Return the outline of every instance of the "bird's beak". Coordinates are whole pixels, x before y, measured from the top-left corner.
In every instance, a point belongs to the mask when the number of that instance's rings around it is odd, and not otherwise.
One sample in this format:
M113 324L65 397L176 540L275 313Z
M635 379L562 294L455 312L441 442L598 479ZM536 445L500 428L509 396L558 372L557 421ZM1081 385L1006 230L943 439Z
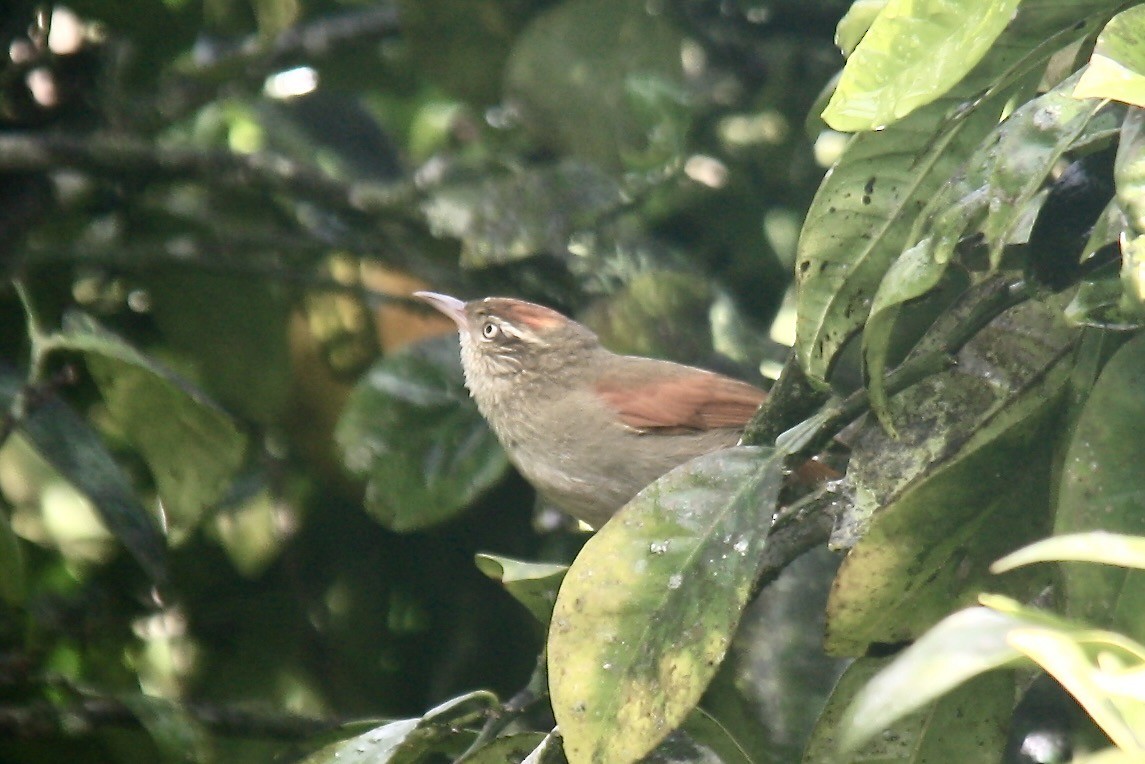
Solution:
M426 291L413 292L413 296L429 304L454 321L460 329L465 329L467 322L464 302L448 295Z

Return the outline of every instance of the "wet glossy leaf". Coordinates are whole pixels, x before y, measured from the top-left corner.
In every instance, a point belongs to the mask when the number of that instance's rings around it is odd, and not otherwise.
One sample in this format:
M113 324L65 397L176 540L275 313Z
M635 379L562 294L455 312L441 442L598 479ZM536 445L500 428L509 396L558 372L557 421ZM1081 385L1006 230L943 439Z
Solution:
M429 223L438 233L460 238L462 242L462 265L469 267L482 267L503 264L545 253L563 256L567 253L571 237L581 228L593 225L602 214L617 208L621 201L621 189L617 183L594 166L573 160L566 160L557 165L527 168L503 177L488 179L474 185L459 185L443 188L425 204L424 210Z
M863 337L863 356L874 410L886 424L891 420L883 386L891 333L901 305L927 292L937 284L953 257L956 246L965 235L980 234L989 254L991 268L996 268L1004 246L1014 240L1015 230L1024 221L1024 212L1064 152L1082 136L1098 114L1102 104L1095 101L1081 102L1069 96L1077 77L1073 77L1039 98L1029 101L1008 117L968 159L959 178L947 184L923 210L908 241L911 245L888 270L875 295Z
M1053 440L1070 371L1071 332L1059 325L1054 308L1038 303L1026 303L998 318L960 352L956 368L927 379L895 397L899 438L892 438L879 427L868 424L856 438L848 478L854 486L855 503L843 516L834 540L837 545L854 545L842 565L828 603L827 644L830 653L862 655L871 643L894 643L913 638L960 604L968 604L983 586L1011 586L1022 592L1036 575L1032 571L1008 581L996 582L987 571L994 558L1047 534L1049 481ZM919 347L922 351L946 328L942 325L959 320L962 308L949 313Z
M460 754L471 744L477 733L465 729L481 722L486 714L497 705L497 697L488 692L478 691L454 698L432 709L419 719L409 719L391 722L354 737L326 746L305 759L302 764L414 764L435 753Z
M981 60L1014 16L1019 0L1001 0L984 5L968 0L891 0L879 14L850 56L836 91L823 114L825 121L836 130L847 131L871 130L891 124L948 92Z
M856 764L872 762L998 762L1005 743L1006 722L1012 709L1013 681L1007 673L994 673L972 678L963 686L932 694L924 680L896 687L897 697L882 699L885 704L898 706L893 715L862 717L858 705L873 694L871 689L898 660L863 658L853 663L840 680L821 717L803 759L804 764ZM856 736L856 724L862 728L862 737ZM881 709L861 709L876 715Z
M825 380L840 349L868 320L871 303L886 272L903 250L924 237L911 234L917 216L995 126L1009 97L1021 89L1035 61L1044 60L1057 48L1046 45L1047 39L1058 39L1062 45L1082 37L1100 22L1113 3L1094 0L1063 6L1047 0L1033 0L1022 3L1017 17L983 61L949 93L881 131L857 135L821 185L805 221L797 254L798 303L796 348L801 365L813 380Z
M1145 314L1135 308L1134 302L1126 302L1125 283L1119 275L1114 275L1082 281L1064 313L1066 319L1076 325L1116 331L1130 331L1145 326Z
M1140 435L1145 424L1145 399L1141 394L1141 380L1145 378L1145 336L1138 336L1123 345L1107 364L1093 388L1077 422L1064 462L1054 531L1057 535L1098 530L1145 536L1145 516L1141 511L1145 493L1140 466L1145 458L1145 442ZM1145 572L1098 565L1063 565L1067 613L1095 623L1120 629L1145 642Z
M129 480L112 456L101 438L84 419L57 398L49 397L34 403L20 420L19 431L39 454L70 483L90 500L106 526L121 542L154 581L163 581L166 576L166 541L163 533L150 512L140 503ZM19 382L13 375L0 375L0 400L7 410L19 388Z
M82 353L111 415L148 465L163 503L165 516L173 534L185 534L197 525L203 514L223 497L244 457L245 437L231 418L220 408L185 381L106 330L85 314L71 313L65 318L63 334L59 336L59 347Z
M723 658L747 600L765 543L768 521L782 483L782 459L767 450L743 447L712 453L681 466L645 489L589 540L572 565L559 592L548 641L549 679L555 713L570 762L630 762L645 754L688 717Z
M870 28L875 19L889 3L889 0L858 0L850 6L847 12L837 25L835 36L835 42L845 57L849 57Z
M1137 6L1124 11L1113 18L1100 33L1088 67L1073 93L1076 98L1114 99L1138 106L1145 106L1145 47L1141 39L1141 30L1145 20L1145 7Z
M464 389L457 338L454 334L419 343L378 361L356 386L344 410L335 434L347 468L355 475L366 479L366 507L377 520L392 530L405 531L428 527L454 516L500 478L508 467L506 456Z
M1012 553L997 561L991 568L992 572L999 573L1021 566L1039 562L1078 561L1145 569L1145 537L1111 533L1103 531L1056 536L1036 542Z
M512 596L528 609L531 614L543 625L547 625L551 616L558 589L569 566L563 565L529 562L491 554L477 554L475 560L478 569L487 576L501 583Z

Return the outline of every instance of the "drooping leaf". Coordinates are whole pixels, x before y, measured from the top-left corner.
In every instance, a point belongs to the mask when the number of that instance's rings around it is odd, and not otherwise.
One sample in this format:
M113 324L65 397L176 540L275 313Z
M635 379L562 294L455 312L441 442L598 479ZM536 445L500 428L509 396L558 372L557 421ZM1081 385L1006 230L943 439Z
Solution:
M878 129L893 123L948 92L982 59L1014 16L1019 0L1001 0L984 5L968 0L891 0L875 19L850 56L838 86L822 117L834 129L848 132Z
M1145 515L1140 511L1145 498L1140 469L1145 453L1141 432L1145 424L1145 401L1141 394L1141 381L1145 372L1145 336L1138 336L1123 345L1106 365L1093 388L1077 422L1065 457L1056 513L1055 535L1101 530L1140 536L1145 535ZM1145 642L1145 572L1098 565L1063 565L1066 613L1095 623L1120 629Z
M768 521L782 482L782 459L770 451L743 447L706 455L675 469L640 493L586 544L569 570L557 598L548 640L549 678L554 710L571 764L633 761L651 750L681 723L695 706L728 647L750 590L765 544Z
M112 456L103 441L85 420L54 396L32 402L20 420L19 430L35 450L65 479L90 500L106 526L121 542L153 580L160 582L166 579L166 538L151 513L140 503L129 480ZM0 374L0 402L7 411L19 389L19 380L12 374Z
M798 303L796 348L801 365L813 380L824 381L842 345L868 320L870 305L888 267L913 241L907 241L918 214L994 127L1009 97L1025 86L1031 72L1063 44L1082 37L1102 21L1114 4L1108 0L1093 0L1062 6L1049 0L1029 0L1020 5L1018 15L980 64L949 93L879 132L856 135L820 187L805 221L797 254Z
M1097 531L1051 537L1034 543L1009 554L994 563L991 567L992 572L999 573L1021 566L1039 562L1079 561L1141 569L1145 569L1145 537Z
M998 761L1004 748L1006 724L1012 707L1013 680L1006 672L979 676L969 675L964 686L951 685L936 693L923 680L904 686L896 685L899 697L881 698L884 708L869 708L867 704L884 675L894 670L895 665L906 657L905 653L895 659L862 658L852 663L838 683L821 716L803 759L803 764L858 764L870 762L899 762L917 764L928 762L979 762ZM885 714L888 705L895 706L893 714Z
M1113 17L1100 33L1087 69L1072 94L1075 98L1115 99L1139 107L1145 106L1145 46L1141 42L1140 31L1145 21L1145 8L1136 5Z
M910 247L894 261L877 289L863 335L863 357L874 411L887 426L891 423L884 383L890 336L901 305L929 291L937 284L954 256L955 247L966 234L980 234L988 251L991 268L997 267L1004 246L1013 240L1015 228L1023 222L1024 212L1063 153L1085 132L1103 105L1095 101L1080 102L1070 96L1076 76L1043 95L1028 102L1007 118L967 160L960 177L946 184L922 212L908 241Z
M503 451L465 391L456 335L421 342L379 360L355 387L343 412L335 433L346 466L353 474L366 479L366 507L385 526L399 532L424 528L454 516L500 478L509 465Z
M172 533L180 536L196 526L203 514L223 497L243 459L246 438L229 416L194 387L81 313L66 315L62 334L58 335L58 347L81 353L113 418L142 456L152 474Z
M488 692L478 691L451 699L430 710L422 717L391 722L354 737L331 744L308 756L302 764L414 764L435 753L459 755L471 744L476 734L466 728L479 723L497 704L497 697Z
M984 585L998 586L987 570L996 557L1046 534L1052 445L1070 372L1069 357L1073 334L1060 325L1053 307L1029 302L999 317L960 352L957 366L905 390L895 401L907 415L897 420L898 439L869 424L856 436L848 477L856 492L854 506L843 514L834 542L852 547L840 569L828 603L827 644L830 653L862 656L870 643L896 643L916 636L960 604L968 604ZM963 314L964 307L953 310L920 345L921 352ZM1039 578L1030 571L999 583L1022 592Z
M531 614L544 626L549 623L559 586L568 568L566 565L526 562L507 557L489 554L477 554L475 560L478 569L487 576L501 583L512 596L528 609Z

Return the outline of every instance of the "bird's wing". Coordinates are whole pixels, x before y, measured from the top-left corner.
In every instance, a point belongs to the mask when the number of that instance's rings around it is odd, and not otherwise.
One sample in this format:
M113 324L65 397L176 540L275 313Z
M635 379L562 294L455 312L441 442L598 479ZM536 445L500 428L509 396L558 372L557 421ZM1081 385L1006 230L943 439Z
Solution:
M766 397L765 392L746 383L703 370L662 361L650 361L641 373L622 373L603 376L596 384L596 392L616 413L621 422L636 429L665 434L671 432L744 427Z

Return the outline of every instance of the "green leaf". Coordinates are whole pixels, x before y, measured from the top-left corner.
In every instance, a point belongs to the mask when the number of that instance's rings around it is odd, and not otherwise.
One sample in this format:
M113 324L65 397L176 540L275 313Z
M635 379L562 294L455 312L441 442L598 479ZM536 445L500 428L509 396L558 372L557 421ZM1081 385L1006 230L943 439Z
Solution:
M1082 561L1140 569L1145 569L1145 537L1111 533L1099 531L1056 536L1036 542L1005 556L990 567L993 573L1001 573L1017 567L1039 562Z
M428 527L453 517L499 479L509 466L504 452L465 391L456 335L450 335L415 344L378 361L354 388L334 433L349 472L366 480L366 506L375 519L394 531L408 531Z
M853 750L879 732L979 675L1020 662L1021 654L1006 642L1009 632L1023 623L1019 618L983 607L974 607L952 614L934 626L862 686L839 723L840 749ZM1004 711L1008 712L1012 703L1007 699ZM942 760L959 761L958 757L949 757Z
M569 567L565 565L528 562L507 557L482 553L475 556L477 568L488 577L501 583L512 596L528 609L531 614L544 626L549 623L559 586Z
M835 42L845 57L849 57L866 34L877 17L886 7L890 0L855 0L836 27Z
M588 541L567 573L557 599L548 640L549 677L553 706L570 762L630 762L646 754L688 717L724 656L749 595L765 544L768 522L782 483L782 457L768 450L741 447L709 454L679 467L645 489Z
M451 699L432 709L419 719L399 720L382 725L360 735L331 744L308 756L301 764L414 764L434 753L446 752L455 756L463 752L476 736L465 728L481 722L498 703L496 696L486 691L477 691Z
M1075 325L1115 331L1131 331L1145 326L1145 314L1138 309L1135 301L1127 301L1125 291L1126 282L1117 274L1084 280L1079 285L1076 293L1064 312L1065 319Z
M188 533L225 494L244 456L245 437L228 415L189 384L82 313L69 313L64 320L63 332L55 338L56 347L81 352L110 413L147 464L154 478L172 536Z
M212 742L205 728L181 706L166 699L139 694L123 695L117 697L135 716L154 742L165 762L204 762L213 760Z
M1145 442L1140 436L1145 423L1145 399L1141 394L1141 381L1145 376L1145 336L1137 336L1121 347L1103 369L1079 417L1066 453L1059 493L1054 534L1061 535L1100 530L1145 537L1145 515L1141 511L1145 496L1141 465L1145 457ZM1116 567L1071 565L1063 567L1066 613L1091 622L1120 629L1139 640L1145 640L1145 573Z
M887 426L891 424L884 384L889 341L900 305L929 291L938 283L949 264L959 241L967 234L980 233L988 250L991 269L997 268L1004 246L1012 242L1026 210L1064 152L1084 135L1103 105L1096 101L1080 102L1070 96L1076 75L1042 96L1029 101L1009 116L967 160L965 168L957 179L947 184L923 210L908 241L911 245L888 270L876 292L863 338L863 357L874 411Z
M545 733L535 732L524 732L496 738L467 756L458 760L458 764L520 764L527 756L541 745L548 737Z
M1019 4L1019 0L996 0L985 4L971 0L890 0L872 24L849 58L836 91L823 114L824 120L835 130L852 131L881 129L940 97L960 82L984 56L1012 19Z
M1145 7L1135 6L1124 11L1110 20L1099 36L1087 69L1073 92L1074 97L1118 100L1135 106L1145 106L1145 46L1142 42L1141 29L1145 22Z
M1109 748L1095 753L1079 753L1070 759L1070 764L1140 764L1141 759L1140 755L1135 753L1113 748Z
M1073 333L1060 326L1053 306L1027 302L999 317L961 351L955 368L927 379L900 394L895 402L910 415L899 420L897 440L877 426L867 425L855 436L848 478L854 486L855 506L843 514L834 538L836 546L854 545L842 564L828 602L826 643L829 653L862 656L871 643L895 643L915 637L961 604L968 604L986 582L995 587L987 568L999 555L1045 535L1053 439L1064 393L1068 388ZM965 305L944 317L918 347L922 353L964 315ZM1023 592L1043 576L1034 570L1002 583Z
M971 679L964 686L934 694L922 680L896 687L901 697L883 699L886 703L900 706L894 715L868 719L859 717L855 707L870 698L872 685L880 682L888 664L893 667L902 656L892 662L888 659L863 658L852 663L840 680L819 720L813 737L802 760L804 764L868 764L872 762L897 762L920 764L927 762L991 762L1000 760L1005 741L1006 724L1012 710L1013 680L1007 673L988 674ZM864 738L855 737L855 723L864 729Z
M1116 745L1129 752L1145 755L1145 733L1141 730L1145 719L1145 666L1140 663L1139 656L1144 649L1137 645L1138 660L1135 665L1125 666L1110 652L1098 656L1095 666L1076 635L1053 629L1035 627L1013 630L1007 637L1007 643L1036 662L1058 681L1078 702ZM1118 674L1129 683L1120 682L1122 692L1117 692L1112 684Z
M870 305L887 270L903 251L923 237L908 238L919 214L996 124L1007 102L1053 52L1100 24L1113 2L1094 0L1064 6L1050 0L1028 0L1020 5L1018 16L983 61L949 93L879 132L856 135L821 185L806 217L797 252L797 353L801 364L812 380L824 382L841 347L868 321Z
M71 484L91 501L107 528L116 536L154 581L161 582L166 579L166 542L164 534L149 511L140 503L130 482L99 436L86 421L58 399L49 398L37 402L20 421L19 429L34 449Z

